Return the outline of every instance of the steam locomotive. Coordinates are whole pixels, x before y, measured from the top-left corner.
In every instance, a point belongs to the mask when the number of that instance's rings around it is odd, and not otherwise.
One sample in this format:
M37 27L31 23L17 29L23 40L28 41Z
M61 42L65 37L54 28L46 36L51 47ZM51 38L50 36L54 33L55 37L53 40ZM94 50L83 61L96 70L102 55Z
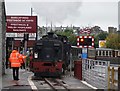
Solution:
M31 62L31 66L30 68L31 70L34 74L34 76L41 77L59 77L63 74L66 72L64 71L68 69L68 67L70 59L70 49L71 47L69 41L68 43L68 38L66 36L58 35L52 32L49 32L48 34L44 36L39 40L37 40L33 49L33 60Z

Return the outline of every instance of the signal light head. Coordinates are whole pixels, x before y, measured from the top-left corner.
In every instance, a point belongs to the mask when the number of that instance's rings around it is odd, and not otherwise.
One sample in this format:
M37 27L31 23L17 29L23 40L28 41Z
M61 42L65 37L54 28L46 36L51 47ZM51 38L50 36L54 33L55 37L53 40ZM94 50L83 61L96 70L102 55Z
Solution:
M85 40L83 38L79 40L82 42Z

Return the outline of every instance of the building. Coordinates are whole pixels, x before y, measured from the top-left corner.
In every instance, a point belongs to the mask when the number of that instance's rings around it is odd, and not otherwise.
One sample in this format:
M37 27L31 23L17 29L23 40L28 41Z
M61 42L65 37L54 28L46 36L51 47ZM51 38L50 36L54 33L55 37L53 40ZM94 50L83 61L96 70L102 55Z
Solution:
M108 33L117 33L117 28L113 27L108 27Z

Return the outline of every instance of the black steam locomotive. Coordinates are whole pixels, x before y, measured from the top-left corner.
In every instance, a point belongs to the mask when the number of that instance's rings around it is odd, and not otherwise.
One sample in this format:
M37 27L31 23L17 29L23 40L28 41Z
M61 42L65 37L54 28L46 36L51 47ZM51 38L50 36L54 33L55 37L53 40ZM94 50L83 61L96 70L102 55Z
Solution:
M66 36L58 35L54 34L56 33L50 32L48 34L44 36L39 40L37 40L33 49L33 60L31 62L31 67L30 67L32 72L34 73L34 76L45 77L59 77L63 74L64 74L65 71L68 67L70 59L70 42L69 44L68 39Z

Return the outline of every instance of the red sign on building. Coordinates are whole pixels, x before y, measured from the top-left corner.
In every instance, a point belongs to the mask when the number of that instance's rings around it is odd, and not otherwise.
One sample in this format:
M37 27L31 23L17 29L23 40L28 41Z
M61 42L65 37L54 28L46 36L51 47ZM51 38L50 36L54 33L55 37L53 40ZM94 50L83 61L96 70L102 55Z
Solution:
M37 29L37 16L7 16L6 19L7 23L6 30L7 34L8 32L11 33L36 33Z

